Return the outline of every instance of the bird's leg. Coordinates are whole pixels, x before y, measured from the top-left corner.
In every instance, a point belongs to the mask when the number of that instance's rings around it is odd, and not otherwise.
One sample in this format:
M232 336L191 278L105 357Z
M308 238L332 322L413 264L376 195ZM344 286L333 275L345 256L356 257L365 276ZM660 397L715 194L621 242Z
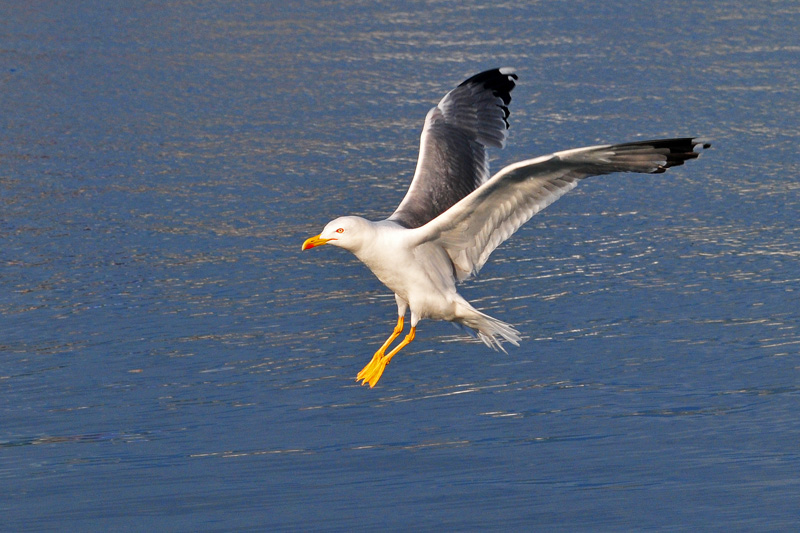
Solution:
M412 326L409 333L398 346L397 346L388 354L382 357L375 366L371 369L369 373L364 375L362 384L369 384L370 388L374 387L382 375L386 366L397 353L404 347L414 340L415 336L415 326Z
M394 329L392 334L377 351L370 362L358 373L356 380L362 380L366 375L371 374L373 368L377 366L380 360L384 357L385 351L396 338L402 333L404 326L404 317L402 314L398 319L397 325Z

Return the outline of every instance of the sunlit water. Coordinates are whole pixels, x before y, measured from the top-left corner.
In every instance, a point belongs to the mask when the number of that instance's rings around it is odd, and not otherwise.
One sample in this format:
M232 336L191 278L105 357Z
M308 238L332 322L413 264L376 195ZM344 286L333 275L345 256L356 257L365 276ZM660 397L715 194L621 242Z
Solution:
M548 2L524 6L490 3L274 3L10 3L0 9L0 393L0 530L9 531L394 529L691 530L792 530L798 526L800 412L800 170L798 5L788 2L660 3L656 13L637 2ZM712 139L715 147L698 160L659 176L617 175L589 180L520 230L461 292L479 308L520 328L523 346L495 354L446 324L423 321L416 341L397 357L373 391L356 385L353 378L394 326L394 298L352 256L336 248L299 253L301 241L337 215L352 213L379 219L393 210L409 184L424 114L449 88L482 69L505 65L519 69L509 147L495 156L494 167L543 153L601 142L700 134Z

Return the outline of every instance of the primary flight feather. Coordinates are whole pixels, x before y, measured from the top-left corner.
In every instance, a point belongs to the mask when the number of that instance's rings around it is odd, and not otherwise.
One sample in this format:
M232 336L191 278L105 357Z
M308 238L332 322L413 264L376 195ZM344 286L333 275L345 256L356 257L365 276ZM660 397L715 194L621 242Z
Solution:
M303 250L326 244L342 247L354 253L395 295L398 309L398 325L356 378L373 388L394 356L415 338L417 323L424 318L452 321L473 331L488 347L503 350L502 340L519 345L519 332L508 324L480 312L456 292L456 284L479 272L494 249L530 218L576 186L582 178L616 172L659 173L699 156L697 150L711 146L694 138L665 139L571 149L509 165L490 178L487 151L488 147L503 148L506 142L511 94L518 77L510 67L486 71L469 78L451 91L426 115L417 167L408 192L394 213L382 222L352 216L338 218L328 223L320 234L304 241ZM388 347L403 333L405 313L410 310L412 323L408 335L387 354Z

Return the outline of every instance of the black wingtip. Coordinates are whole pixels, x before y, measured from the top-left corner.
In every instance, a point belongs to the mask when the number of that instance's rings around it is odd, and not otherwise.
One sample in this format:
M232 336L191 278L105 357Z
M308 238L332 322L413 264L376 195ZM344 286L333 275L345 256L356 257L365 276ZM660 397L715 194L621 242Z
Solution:
M502 99L506 106L510 103L511 99L510 94L516 85L515 80L519 78L512 68L497 68L488 70L474 75L463 82L458 86L463 86L471 84L479 84L488 89L492 90L494 95Z
M667 150L665 154L667 159L666 163L659 168L658 172L663 172L668 168L675 166L683 165L685 161L698 158L704 150L711 148L711 143L707 141L696 138L682 138L663 141L662 145L654 146L658 149Z
M703 150L711 148L711 144L709 141L693 137L651 140L628 143L624 146L633 149L644 146L652 149L656 152L664 155L667 161L651 173L663 173L669 168L676 166L683 165L685 161L698 158L701 153L698 149Z
M503 105L498 105L502 110L504 114L503 120L504 120L506 129L510 129L510 124L508 120L510 113L508 106L511 101L511 92L516 85L515 81L518 77L513 68L508 67L492 69L479 73L469 78L460 84L459 87L472 84L481 85L485 88L491 90L494 96L502 99Z
M653 155L658 154L664 160L646 172L655 174L662 173L671 167L683 165L685 161L698 158L704 150L711 148L711 142L695 137L685 137L683 138L659 139L626 143L612 146L617 156L623 158L635 158L642 155ZM638 172L645 172L643 169Z

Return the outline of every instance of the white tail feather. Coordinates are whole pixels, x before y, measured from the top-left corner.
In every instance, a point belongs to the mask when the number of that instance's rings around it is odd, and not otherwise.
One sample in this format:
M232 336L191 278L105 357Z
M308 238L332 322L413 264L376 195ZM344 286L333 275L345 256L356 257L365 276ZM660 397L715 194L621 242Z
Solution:
M475 309L464 300L459 307L459 316L454 320L462 325L475 331L479 339L490 348L507 353L500 341L504 340L516 346L519 346L520 339L520 332L509 324L489 316Z

